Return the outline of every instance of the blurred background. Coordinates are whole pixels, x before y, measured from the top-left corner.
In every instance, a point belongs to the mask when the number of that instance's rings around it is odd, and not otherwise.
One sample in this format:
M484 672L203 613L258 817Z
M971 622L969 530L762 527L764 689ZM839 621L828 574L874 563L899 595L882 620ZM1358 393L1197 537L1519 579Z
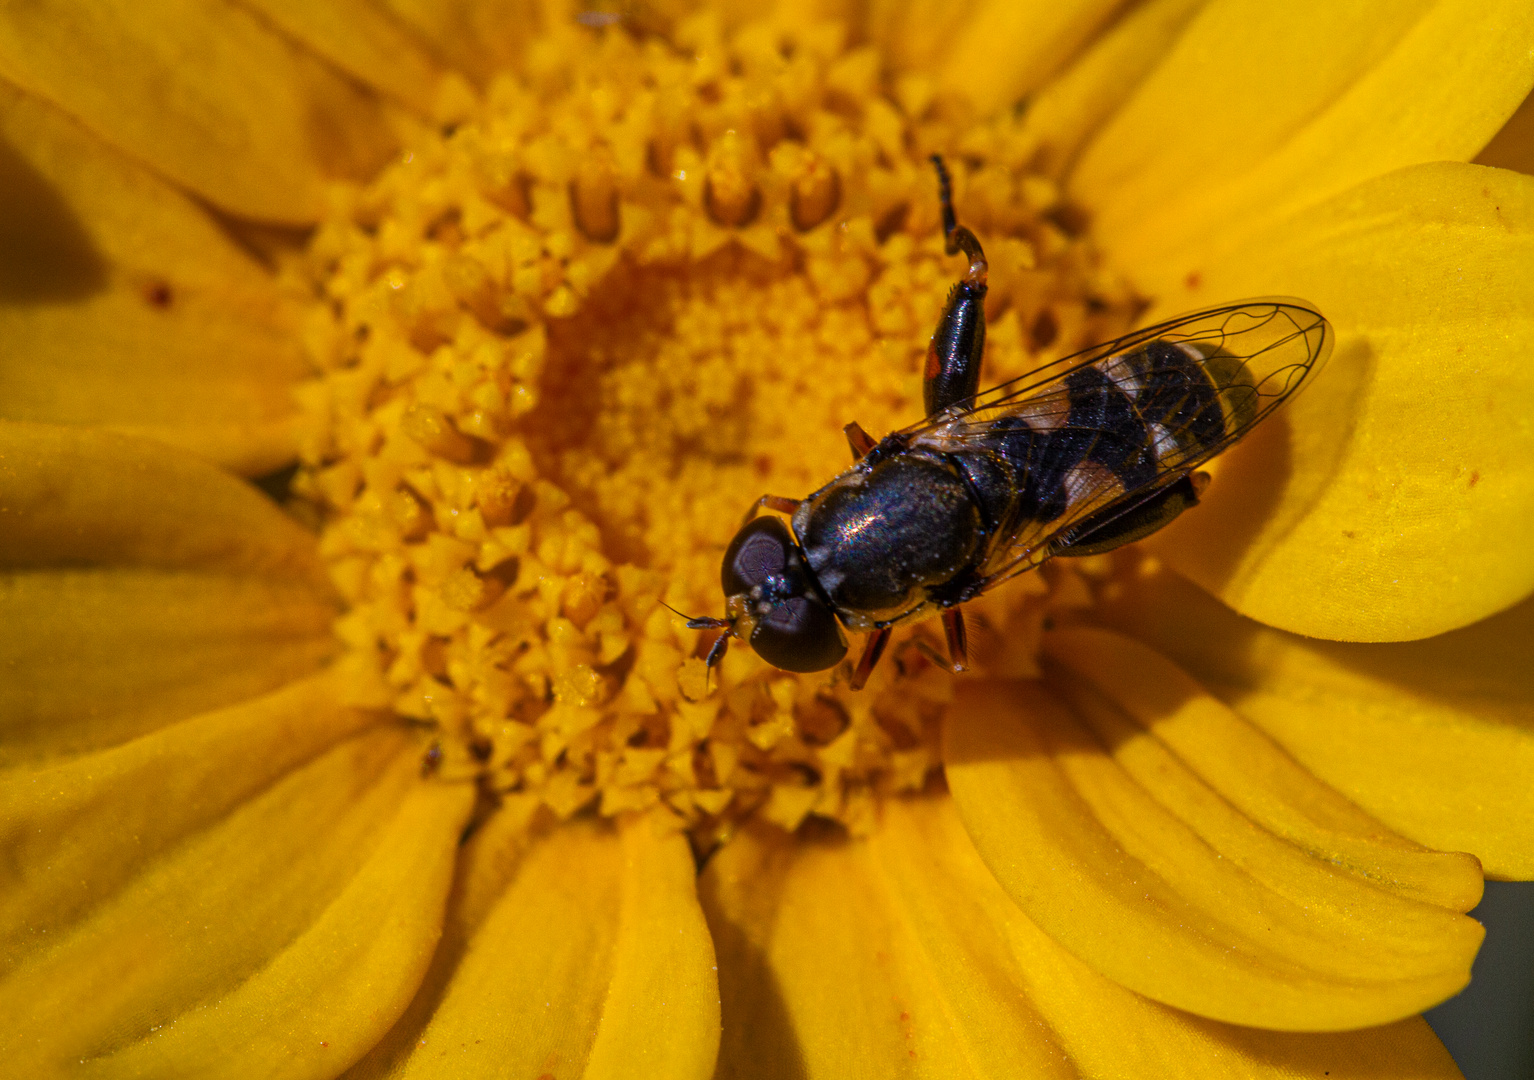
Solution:
M1486 926L1487 938L1476 960L1470 986L1458 996L1428 1012L1426 1018L1452 1054L1468 1080L1534 1080L1534 882L1487 882L1482 903L1470 913Z

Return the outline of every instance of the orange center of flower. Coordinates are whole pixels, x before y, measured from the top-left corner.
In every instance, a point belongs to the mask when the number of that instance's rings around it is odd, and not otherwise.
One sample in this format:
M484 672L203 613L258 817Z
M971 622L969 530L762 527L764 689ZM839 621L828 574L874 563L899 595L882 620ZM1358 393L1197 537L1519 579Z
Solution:
M739 643L712 674L701 659L712 642L660 603L694 615L723 614L718 563L746 508L762 493L802 497L851 464L842 426L853 419L875 436L920 419L922 357L948 288L965 267L944 254L930 152L949 154L959 215L983 240L992 266L986 384L1125 331L1135 308L1127 288L1101 271L1054 184L1027 171L1011 116L980 123L917 77L887 78L878 52L847 46L841 26L753 24L728 35L701 17L664 39L568 26L530 50L527 72L500 78L445 131L425 134L368 188L343 192L305 260L314 296L307 336L324 374L305 391L307 448L299 488L325 510L323 548L349 609L339 624L354 699L421 722L430 772L447 781L472 776L489 792L526 791L563 816L593 805L605 815L666 802L705 844L753 813L792 828L811 813L863 828L883 795L922 788L942 765L937 726L955 678L936 664L943 636L930 625L900 633L865 691L850 692L844 671L795 676L772 669ZM1047 608L1086 598L1073 570L1021 579L968 607L976 666L1008 674L1028 673Z

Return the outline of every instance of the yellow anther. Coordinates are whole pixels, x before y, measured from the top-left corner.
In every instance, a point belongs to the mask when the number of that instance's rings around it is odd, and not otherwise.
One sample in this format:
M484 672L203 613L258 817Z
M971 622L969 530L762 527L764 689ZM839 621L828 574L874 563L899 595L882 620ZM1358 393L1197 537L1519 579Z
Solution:
M409 408L404 415L401 426L403 433L413 440L429 453L453 462L465 464L475 459L477 452L475 442L457 431L440 411L422 403L416 403Z
M444 604L454 610L466 612L479 610L490 605L504 592L505 585L494 576L481 576L466 566L453 574L439 589Z
M825 221L836 209L840 196L840 180L834 168L822 158L812 154L806 154L802 161L800 174L793 181L790 199L790 212L795 227L801 230L808 230Z
M755 219L759 211L761 198L754 177L754 161L745 140L736 132L732 130L724 133L716 142L710 153L707 169L705 196L708 212L719 224L731 227L745 226Z
M571 206L576 225L587 238L598 243L610 243L618 237L620 226L619 193L616 181L616 168L609 150L601 148L591 152L583 161L570 185Z

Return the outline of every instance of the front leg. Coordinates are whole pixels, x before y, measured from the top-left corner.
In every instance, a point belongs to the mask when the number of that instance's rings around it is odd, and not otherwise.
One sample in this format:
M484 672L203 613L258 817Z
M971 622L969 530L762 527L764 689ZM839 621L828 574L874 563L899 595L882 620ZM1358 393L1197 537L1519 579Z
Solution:
M891 630L888 626L875 629L869 634L861 657L849 680L850 689L854 691L862 690L883 653L891 635Z
M940 156L933 155L932 160L938 174L946 248L949 255L963 253L971 260L967 276L953 287L930 344L924 371L924 403L929 418L954 405L974 396L978 391L984 349L985 325L984 301L987 290L987 262L979 241L968 228L957 224L952 204L949 176Z

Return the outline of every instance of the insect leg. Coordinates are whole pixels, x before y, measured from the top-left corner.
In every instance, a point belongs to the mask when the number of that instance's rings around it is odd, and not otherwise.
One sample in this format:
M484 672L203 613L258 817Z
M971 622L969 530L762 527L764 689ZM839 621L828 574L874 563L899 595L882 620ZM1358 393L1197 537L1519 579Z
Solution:
M1050 554L1056 556L1079 557L1100 554L1142 539L1161 529L1182 513L1198 503L1200 494L1209 484L1209 473L1194 472L1169 483L1149 498L1126 509L1112 506L1089 517L1050 543Z
M844 432L848 440L855 462L861 460L875 447L875 441L854 421L844 426Z
M715 641L706 656L706 666L711 669L720 663L727 650L730 637L729 633L721 634Z
M942 618L952 670L957 673L967 670L967 638L965 624L962 612L958 607L943 610Z
M850 680L850 689L862 690L873 669L882 655L889 640L891 632L890 628L886 627L874 630L867 639L863 654Z
M696 617L688 617L663 601L660 601L663 606L686 619L685 625L690 629L723 629L727 631L715 639L706 657L706 666L709 672L720 663L727 650L729 641L733 634L734 621L730 619L704 616ZM704 686L707 688L707 678Z
M801 500L772 495L762 495L748 510L743 519L742 525L750 522L756 515L757 511L763 507L785 514L792 515L799 507Z
M921 633L908 638L895 649L895 660L902 674L906 673L904 658L906 651L913 650L918 652L935 667L951 674L957 671L948 656L928 642Z
M968 228L957 224L952 204L950 179L941 157L933 154L932 159L938 175L947 254L964 254L971 260L967 276L953 287L931 341L924 370L924 403L929 417L977 394L984 349L985 327L984 300L987 290L987 262L979 241Z
M894 661L902 674L906 674L905 654L913 649L938 668L945 671L949 669L949 662L941 653L924 639L919 633L906 639L901 645L896 647L894 654Z

